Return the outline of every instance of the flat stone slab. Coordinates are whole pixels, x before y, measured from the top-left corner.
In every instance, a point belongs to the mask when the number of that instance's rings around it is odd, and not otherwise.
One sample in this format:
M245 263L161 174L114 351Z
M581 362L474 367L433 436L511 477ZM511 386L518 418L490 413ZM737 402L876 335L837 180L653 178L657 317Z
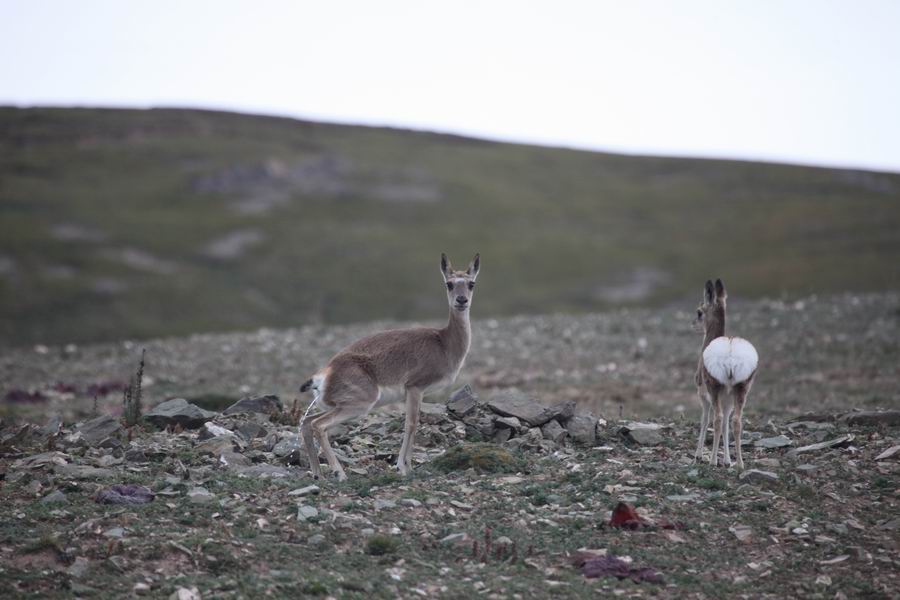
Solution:
M565 439L567 432L555 419L549 421L541 427L543 437L556 443L560 443Z
M492 411L505 417L515 417L533 427L540 427L549 421L554 417L555 411L545 406L536 400L517 392L500 392L491 398L486 405Z
M277 414L283 412L284 408L283 404L277 395L268 394L259 396L247 397L241 399L227 408L222 414L227 415L242 413L260 413L270 415Z
M633 429L623 428L622 432L626 434L631 440L640 445L645 446L655 446L661 444L663 440L663 437L661 433L661 428L635 428Z
M866 426L875 426L879 425L892 426L896 426L900 425L900 410L888 410L884 411L864 411L848 413L839 418L849 425Z
M776 449L784 447L788 447L793 445L793 441L784 435L780 435L774 437L764 438L754 441L753 445L758 448L771 449Z
M469 385L466 385L452 393L447 402L447 410L460 418L466 416L474 410L478 403L478 397Z
M769 483L778 481L779 477L776 473L768 471L753 469L742 471L742 473L738 476L740 481L754 483Z
M170 426L180 425L185 428L194 429L199 427L216 416L215 412L205 410L193 404L182 398L176 398L164 402L156 406L152 410L145 414L145 419L158 427L163 428Z
M109 415L103 415L80 424L75 430L81 434L83 440L90 446L96 446L108 438L116 436L123 432L123 428L118 419Z
M833 447L843 446L848 444L856 438L851 434L846 434L834 439L821 442L801 447L790 451L788 455L795 455L808 452L817 451Z

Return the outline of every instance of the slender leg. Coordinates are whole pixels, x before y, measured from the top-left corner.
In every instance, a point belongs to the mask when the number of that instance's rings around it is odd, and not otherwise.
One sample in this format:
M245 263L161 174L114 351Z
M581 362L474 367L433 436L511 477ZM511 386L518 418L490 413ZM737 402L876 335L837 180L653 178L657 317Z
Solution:
M710 402L704 391L703 387L698 387L698 396L700 400L702 412L700 427L700 431L695 454L694 462L701 461L703 456L703 451L705 444L706 435L709 424L710 412Z
M301 436L307 452L311 471L314 478L319 480L320 476L320 469L318 453L315 445L314 436L312 429L312 421L326 413L322 412L312 416L308 416L301 426Z
M407 475L410 469L410 458L414 442L414 437L419 421L420 408L422 397L422 390L415 388L407 388L406 393L406 416L403 440L398 457L397 468L403 476Z
M311 427L331 469L336 475L339 481L343 481L347 479L346 475L331 447L328 435L328 429L338 424L363 414L369 403L363 405L353 404L337 407L318 416L313 420Z
M723 413L724 444L723 453L724 465L730 467L732 463L730 455L730 432L731 434L730 422L733 411L733 404L726 395L726 401Z
M733 418L733 425L736 442L736 460L738 471L744 471L744 463L742 457L742 452L740 442L742 434L742 414L748 390L749 389L745 388L735 395L735 408Z
M719 390L715 388L709 390L713 412L713 423L714 429L713 442L710 460L711 466L717 466L718 462L718 453L720 440L722 433L722 408L718 399Z

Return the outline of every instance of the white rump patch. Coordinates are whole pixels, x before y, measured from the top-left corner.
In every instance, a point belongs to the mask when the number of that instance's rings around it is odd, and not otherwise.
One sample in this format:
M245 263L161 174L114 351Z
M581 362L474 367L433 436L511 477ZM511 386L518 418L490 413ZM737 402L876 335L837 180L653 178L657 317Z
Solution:
M743 338L722 336L713 340L703 352L703 363L708 373L718 382L729 387L746 381L756 369L758 364L758 355L753 345Z

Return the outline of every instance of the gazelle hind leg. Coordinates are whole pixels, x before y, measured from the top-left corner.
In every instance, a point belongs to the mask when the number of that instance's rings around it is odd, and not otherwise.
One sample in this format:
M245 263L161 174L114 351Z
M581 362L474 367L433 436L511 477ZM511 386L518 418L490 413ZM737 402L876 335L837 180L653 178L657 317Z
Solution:
M322 412L307 418L302 422L300 427L301 437L307 452L311 473L315 479L320 479L320 469L318 453L315 444L314 435L312 429L312 421L326 413Z
M339 481L344 481L347 477L330 444L328 429L338 424L358 416L364 412L356 404L347 406L341 406L325 412L312 419L311 428L332 471L337 477ZM316 464L315 470L318 470L318 464ZM318 462L318 456L314 462Z
M713 415L712 413L714 432L710 461L710 465L714 466L718 466L718 455L719 445L722 433L722 408L718 396L718 390L714 389L709 391L711 400Z
M694 458L694 462L701 461L703 457L703 451L705 444L706 436L709 424L710 412L710 402L704 390L701 386L698 390L698 395L700 400L702 412L700 424L700 431L698 439L697 446Z
M735 438L737 470L744 471L744 463L742 457L741 443L742 435L742 414L747 395L749 391L749 385L735 395L735 407L733 415L733 426Z
M723 410L722 426L724 430L723 443L723 461L725 466L730 467L732 464L730 453L731 431L730 422L734 407L733 403L726 397L726 401Z

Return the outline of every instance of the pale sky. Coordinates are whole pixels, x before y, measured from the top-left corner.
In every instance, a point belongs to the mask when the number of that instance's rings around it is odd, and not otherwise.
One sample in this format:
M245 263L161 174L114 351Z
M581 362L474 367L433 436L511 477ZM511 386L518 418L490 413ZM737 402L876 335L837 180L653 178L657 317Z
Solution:
M193 0L0 0L0 105L171 106L211 108L341 122L437 130L505 140L631 153L755 159L900 171L900 1L758 0L575 2L275 1Z

